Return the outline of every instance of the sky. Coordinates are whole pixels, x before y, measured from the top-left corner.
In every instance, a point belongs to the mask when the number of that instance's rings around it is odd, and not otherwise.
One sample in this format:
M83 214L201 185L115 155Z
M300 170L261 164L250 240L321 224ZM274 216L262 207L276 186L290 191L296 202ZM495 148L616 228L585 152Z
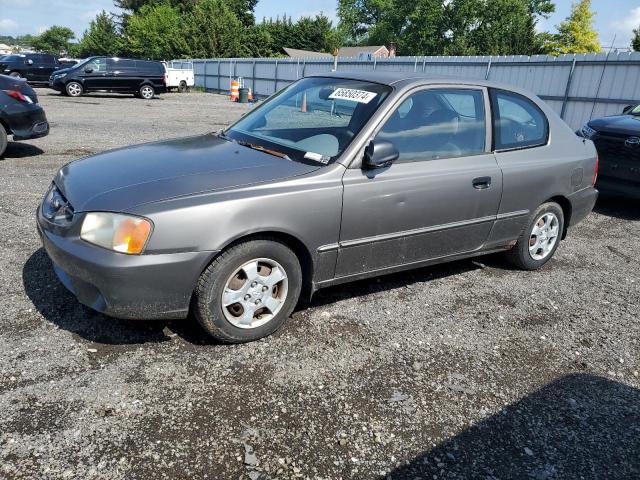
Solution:
M112 0L0 0L0 35L36 34L53 25L69 26L79 37L100 10L115 11ZM592 6L596 14L596 27L602 44L606 46L629 47L633 28L640 26L640 0L592 0ZM335 21L337 0L298 0L294 2L290 0L259 0L255 14L257 18L281 16L285 13L295 19L301 16L312 16L321 12ZM539 29L553 31L555 26L570 13L571 0L555 0L556 12L548 19L540 22Z

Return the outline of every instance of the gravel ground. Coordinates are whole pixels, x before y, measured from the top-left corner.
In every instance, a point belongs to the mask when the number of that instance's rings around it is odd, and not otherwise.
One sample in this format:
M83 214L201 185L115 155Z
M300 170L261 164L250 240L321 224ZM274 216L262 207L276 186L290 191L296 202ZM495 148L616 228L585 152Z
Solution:
M309 306L300 307L285 327L273 337L250 344L229 347L211 342L193 321L163 322L114 320L84 308L56 280L36 234L34 211L56 170L71 159L117 146L214 130L238 117L247 108L210 93L169 94L152 101L103 94L71 99L41 88L38 92L53 128L46 138L10 145L0 170L0 478L48 479L317 478L457 478L508 479L640 478L640 276L639 272L640 204L612 199L600 201L593 215L572 230L551 262L542 271L525 273L509 268L500 257L489 256L321 290Z

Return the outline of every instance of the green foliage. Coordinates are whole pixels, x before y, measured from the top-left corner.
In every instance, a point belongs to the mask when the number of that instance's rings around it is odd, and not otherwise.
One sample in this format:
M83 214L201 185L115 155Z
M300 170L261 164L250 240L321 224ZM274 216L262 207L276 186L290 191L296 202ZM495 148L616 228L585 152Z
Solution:
M546 44L545 48L547 52L553 55L581 53L598 53L601 49L598 35L594 28L594 18L595 14L591 9L591 0L581 0L577 3L573 4L571 14L558 27L558 33L552 37L552 40Z
M633 30L634 36L631 45L634 51L640 52L640 25L638 28Z
M245 30L243 25L226 4L224 0L201 0L185 18L185 33L188 40L186 50L192 58L224 57L236 57L246 55L248 51L243 42ZM182 54L174 55L174 59L184 55L184 50Z
M71 48L70 40L75 37L74 31L66 27L57 26L53 26L38 36L32 38L31 45L36 51L52 53L58 55L65 55Z
M536 23L540 17L545 17L554 11L554 4L549 0L453 0L446 2L439 0L416 0L409 2L402 0L339 0L338 11L341 22L339 27L354 44L387 45L391 42L397 42L400 55L486 55L529 54L541 53L542 43L536 31Z
M129 17L124 32L123 53L134 57L160 60L182 57L188 48L183 29L184 23L183 18L176 8L167 3L159 3L151 5L145 5L136 13Z
M101 11L91 23L88 30L86 30L81 40L75 50L77 56L82 57L97 55L114 56L120 54L123 47L116 23L113 18L113 16L105 11Z

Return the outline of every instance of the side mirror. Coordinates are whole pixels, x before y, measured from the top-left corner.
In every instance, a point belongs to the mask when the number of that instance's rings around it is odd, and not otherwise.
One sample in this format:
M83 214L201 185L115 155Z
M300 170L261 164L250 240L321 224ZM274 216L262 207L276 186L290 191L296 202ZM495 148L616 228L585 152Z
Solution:
M85 68L84 71L85 73L89 73L89 74L93 72L93 69L89 67Z
M32 65L34 63L32 59L27 59L27 63L28 65Z
M398 151L392 142L381 140L372 140L365 150L362 168L365 169L374 169L388 167L399 158L399 153Z
M633 110L635 106L633 105L628 105L623 108L622 113L624 115L629 113Z

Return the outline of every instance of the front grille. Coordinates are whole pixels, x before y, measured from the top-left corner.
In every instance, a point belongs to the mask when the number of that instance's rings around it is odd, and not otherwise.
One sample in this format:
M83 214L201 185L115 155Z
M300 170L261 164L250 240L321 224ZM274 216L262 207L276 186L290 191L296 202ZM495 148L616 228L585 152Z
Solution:
M45 218L53 223L61 225L69 224L73 219L74 211L72 206L53 182L43 201L42 206L42 213Z
M628 161L640 164L640 146L625 146L625 140L630 137L626 135L621 136L606 134L598 134L594 141L597 150L601 161L608 162L619 162L621 161L628 162Z

